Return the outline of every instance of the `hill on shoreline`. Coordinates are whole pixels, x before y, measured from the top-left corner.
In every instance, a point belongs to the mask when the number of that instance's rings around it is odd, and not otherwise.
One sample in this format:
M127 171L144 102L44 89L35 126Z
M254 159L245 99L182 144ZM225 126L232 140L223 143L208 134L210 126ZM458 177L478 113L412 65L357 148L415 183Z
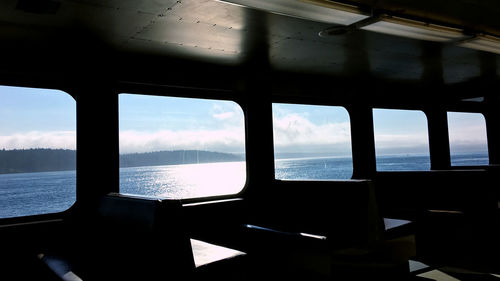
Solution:
M76 170L76 150L58 149L53 149L37 148L35 149L28 149L0 150L0 174L13 173L45 172L50 171L55 171Z
M37 148L35 149L28 149L0 150L0 174L58 171L76 170L76 150L58 149ZM120 167L132 167L147 166L170 165L223 162L227 162L244 161L244 156L227 153L193 150L176 150L174 151L162 151L143 153L138 153L124 154L120 155Z
M174 151L163 151L143 153L124 154L120 155L120 167L156 166L163 165L193 164L200 163L232 162L241 161L245 160L242 156L234 154L217 152L194 150L176 150Z

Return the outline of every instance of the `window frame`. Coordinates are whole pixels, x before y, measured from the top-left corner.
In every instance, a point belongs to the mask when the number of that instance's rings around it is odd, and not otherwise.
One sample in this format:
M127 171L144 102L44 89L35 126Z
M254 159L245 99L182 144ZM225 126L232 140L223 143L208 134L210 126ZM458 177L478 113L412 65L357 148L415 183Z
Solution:
M64 210L53 212L34 214L23 215L12 217L0 217L0 227L14 226L19 225L33 223L60 223L66 217L70 215L74 212L78 205L79 199L79 189L78 164L78 123L78 99L76 94L75 96L73 89L62 83L42 81L36 81L29 79L27 80L22 78L20 79L14 79L12 83L10 79L2 80L0 86L44 90L59 91L72 98L74 102L75 112L75 165L75 199L71 206Z
M272 157L273 161L273 180L280 182L335 182L354 181L358 180L353 178L355 174L353 144L352 124L351 119L352 119L351 112L348 106L344 104L336 103L327 103L315 102L313 103L301 100L295 100L291 101L287 99L285 100L277 99L271 100L271 107L275 104L296 105L300 106L304 106L333 107L342 108L345 112L349 121L349 129L350 137L349 135L350 156L351 162L352 172L349 178L345 179L284 179L280 179L276 178L276 168L275 164L277 159L276 158L276 153L273 153ZM271 120L273 131L273 151L275 151L274 128L274 111L273 113L273 119Z
M446 118L448 140L449 147L448 151L450 158L450 162L449 164L451 169L482 169L487 167L491 165L490 154L490 147L488 135L488 123L487 114L480 110L475 109L469 110L461 107L457 108L453 107L454 108L448 108L445 110ZM452 149L450 137L450 126L449 113L479 114L484 122L484 127L486 139L486 154L488 157L488 164L474 165L453 165L452 159Z
M373 136L373 146L375 166L374 165L375 173L391 173L396 172L394 173L403 172L401 173L408 172L427 172L432 171L432 163L431 146L431 142L429 128L429 123L430 121L425 110L421 108L417 107L396 107L376 106L371 107L372 114ZM428 156L429 164L429 169L421 170L379 170L377 166L377 153L376 134L374 114L374 110L382 110L405 111L410 111L421 112L425 118L425 123L426 129L425 131L427 135L427 154L424 156Z
M150 96L172 98L197 99L202 100L229 101L238 105L242 112L243 116L243 126L245 145L244 149L245 157L245 180L244 184L239 192L234 194L226 194L187 198L182 198L178 199L184 204L194 204L212 201L240 199L247 190L249 179L249 166L247 154L248 154L247 135L247 113L245 109L243 97L236 98L231 95L232 91L228 90L214 89L188 88L172 86L144 84L140 84L123 82L116 87L115 91L117 102L117 131L120 131L119 118L120 113L119 102L120 95L125 94L144 96ZM119 138L118 136L117 147L117 155L116 159L117 163L117 183L116 192L120 194L120 167ZM140 195L131 195L134 196L142 196Z

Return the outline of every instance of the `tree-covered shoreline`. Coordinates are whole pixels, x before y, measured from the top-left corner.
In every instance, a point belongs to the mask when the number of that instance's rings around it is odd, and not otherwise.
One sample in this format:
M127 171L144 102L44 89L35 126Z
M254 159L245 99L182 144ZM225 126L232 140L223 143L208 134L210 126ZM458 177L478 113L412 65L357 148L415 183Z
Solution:
M22 149L6 150L4 149L0 150L0 174L11 173L43 172L52 171L76 170L76 150L60 149L34 148L32 149Z
M29 149L0 150L0 174L58 171L76 170L76 150L61 149L33 148ZM153 152L124 154L120 156L120 167L132 167L147 166L170 165L223 162L243 161L244 157L240 155L226 153L195 150L176 150L174 151L159 151Z
M172 151L163 151L140 153L122 154L120 157L120 167L156 166L163 165L170 165L189 164L204 163L227 162L243 161L244 160L243 156L234 154L217 152L196 150L176 150Z

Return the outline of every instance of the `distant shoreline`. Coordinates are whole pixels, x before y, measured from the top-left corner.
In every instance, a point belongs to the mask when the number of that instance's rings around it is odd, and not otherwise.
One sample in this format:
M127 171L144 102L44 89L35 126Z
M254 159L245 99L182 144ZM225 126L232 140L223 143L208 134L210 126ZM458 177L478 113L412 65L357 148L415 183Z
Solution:
M281 155L277 155L275 159L276 161L287 160L303 160L312 159L331 159L333 158L342 159L342 158L349 159L353 157L349 155L330 155L326 156L312 155L308 153L304 153L304 156L299 156L299 154L295 153L287 155L289 153L285 153ZM418 153L412 154L400 153L402 154L387 154L377 155L376 158L391 158L412 157L430 157L430 154L422 154ZM469 153L452 154L451 157L455 157L475 155L488 156L488 152L471 152Z
M0 174L27 173L45 172L66 171L76 170L76 150L60 149L35 148L33 149L22 149L6 150L4 149L0 150Z
M298 157L282 158L275 158L275 161L293 161L298 160L298 161L302 160L306 160L325 159L334 159L332 158L339 159L352 159L352 156L306 156L302 157Z
M0 150L0 174L32 173L45 172L72 171L76 170L76 150L37 148L35 149L28 149ZM227 162L236 162L245 161L245 156L242 154L237 154L197 150L175 150L171 151L160 151L141 153L136 153L120 154L119 167L124 168L173 165L214 163ZM315 153L283 153L276 155L275 161L293 161L323 159L352 159L352 156L338 156L332 155L322 156ZM424 157L429 155L413 154L388 154L376 156L380 158ZM488 156L488 152L473 152L450 155L452 158L475 155L483 157Z
M120 154L120 168L132 167L153 166L189 164L194 164L226 162L230 162L243 161L245 158L239 155L228 153L217 152L198 150L176 150L172 151L161 151L144 153Z
M45 172L70 171L76 170L76 150L62 149L34 148L28 149L0 150L0 174L30 173ZM198 150L175 150L173 151L161 151L141 153L132 153L120 155L120 168L150 166L175 165L186 164L209 163L228 162L245 161L244 156L235 154Z

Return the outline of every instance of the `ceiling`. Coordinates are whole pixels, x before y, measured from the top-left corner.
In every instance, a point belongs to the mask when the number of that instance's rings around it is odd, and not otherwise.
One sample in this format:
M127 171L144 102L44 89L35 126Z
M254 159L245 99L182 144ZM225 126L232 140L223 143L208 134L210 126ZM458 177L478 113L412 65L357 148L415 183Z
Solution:
M197 64L231 68L257 64L265 66L273 72L323 77L340 80L347 78L354 80L365 77L377 80L407 83L429 83L439 85L458 85L481 79L497 80L500 72L500 55L477 51L447 44L423 41L359 30L335 36L321 37L317 33L331 26L330 24L284 16L212 0L2 0L0 4L0 57L3 61L2 71L23 71L27 69L57 73L77 57L88 58L94 53L101 53L98 60L91 61L96 64L107 62L109 54L125 54L125 58L138 57L151 57L147 64L140 65L141 72L151 73L160 69L184 66L196 68ZM398 15L406 15L460 26L470 30L495 34L500 28L500 3L496 1L366 1L351 1L374 11L391 12ZM81 63L87 59L75 60ZM169 64L169 58L176 63ZM250 73L258 68L250 68Z

